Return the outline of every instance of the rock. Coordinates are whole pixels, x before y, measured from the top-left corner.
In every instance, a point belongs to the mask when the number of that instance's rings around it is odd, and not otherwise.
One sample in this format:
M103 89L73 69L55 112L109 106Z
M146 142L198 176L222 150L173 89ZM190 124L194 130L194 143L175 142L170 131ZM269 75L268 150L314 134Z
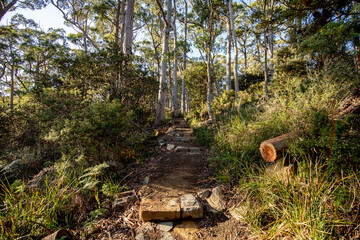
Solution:
M181 237L181 239L195 239L195 234L199 229L196 223L191 221L185 221L181 224L176 226L173 231Z
M162 139L158 139L158 144L161 148L162 147L166 145L166 142Z
M204 199L208 198L211 194L211 190L207 189L202 191L201 191L197 193L197 194L199 198L204 200Z
M135 192L133 191L125 191L127 192L120 193L114 201L112 205L113 210L117 211L123 208L126 208L130 202L134 200L136 197Z
M142 232L138 234L135 238L135 240L145 240L144 232L143 234Z
M162 236L160 240L176 240L172 235L170 232L165 232Z
M139 211L140 219L143 221L161 220L165 220L180 219L181 213L179 198L156 198L158 199L143 198L140 205L140 213Z
M142 233L151 232L153 230L153 226L152 226L151 222L147 222L145 223L138 229L137 229L136 233L138 234Z
M174 136L175 134L174 130L171 126L165 133L170 136Z
M168 232L172 230L173 228L173 222L162 222L160 223L155 227L159 230L164 232Z
M181 210L182 218L193 218L191 219L202 218L203 216L203 208L199 201L198 201L194 195L188 194L187 195L183 195L180 197L181 205Z
M143 185L145 185L149 184L150 177L148 176L146 176L143 181L143 183L142 181Z
M217 211L223 211L225 208L225 202L222 197L221 191L221 187L218 186L218 187L213 188L210 196L206 199L212 209L214 209Z
M167 144L167 150L169 150L170 151L175 149L175 145L173 144Z
M233 208L229 210L230 215L235 219L238 221L244 221L245 219L246 214L247 216L248 211L248 207L246 206L238 206L240 207Z

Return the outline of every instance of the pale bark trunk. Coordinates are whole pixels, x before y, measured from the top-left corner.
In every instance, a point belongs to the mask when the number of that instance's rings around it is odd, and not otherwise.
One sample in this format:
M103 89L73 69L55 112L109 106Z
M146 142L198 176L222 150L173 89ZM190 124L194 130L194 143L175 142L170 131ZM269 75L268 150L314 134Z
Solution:
M231 26L232 38L234 46L235 53L234 60L234 76L235 92L236 94L239 90L239 85L237 72L238 68L238 51L236 38L235 31L234 20L232 8L232 0L229 0L229 18Z
M134 10L134 0L127 0L126 12L125 21L125 36L123 46L123 53L127 55L133 54L132 53L132 48L133 34L133 30Z
M186 111L186 107L185 100L186 102L185 83L185 75L186 67L187 55L186 53L187 49L184 49L183 62L183 68L182 85L182 105L182 112L185 113ZM185 20L184 31L184 35L185 47L187 43L187 2L188 1L184 0L185 4Z
M10 100L10 109L13 109L14 103L14 86L15 82L14 79L15 69L14 62L11 67L11 85Z
M264 84L265 92L265 99L269 98L268 97L268 72L267 68L268 66L267 59L268 61L267 56L267 41L268 43L266 31L264 31L264 59L265 57L264 66L264 70L265 86Z
M166 73L167 67L166 56L168 52L168 45L170 29L171 18L172 0L167 0L167 13L165 27L164 32L164 36L162 52L161 63L161 76L159 86L158 101L156 111L155 125L159 125L160 124L165 120L166 88L167 88L166 83Z
M124 42L125 30L125 15L126 17L125 4L126 0L122 0L121 3L121 26L120 39L119 46L121 46L121 48Z
M178 100L177 77L177 48L177 42L176 17L176 0L174 0L174 19L173 23L174 39L174 71L173 80L174 84L173 91L174 100L173 98L174 112L174 116L177 117L178 115L178 103L177 98Z
M231 28L230 19L228 19L227 24L227 50L226 67L226 74L227 78L226 85L226 90L231 90Z
M214 120L213 114L211 106L211 97L212 93L211 88L212 84L211 83L211 67L210 60L211 56L210 55L211 53L209 49L208 52L206 55L207 61L206 60L207 66L207 76L208 80L207 87L207 105L209 117L209 120L212 121Z
M115 45L116 55L119 48L119 43L120 27L120 16L122 0L118 0L117 5L116 11L115 24L115 40L114 38Z

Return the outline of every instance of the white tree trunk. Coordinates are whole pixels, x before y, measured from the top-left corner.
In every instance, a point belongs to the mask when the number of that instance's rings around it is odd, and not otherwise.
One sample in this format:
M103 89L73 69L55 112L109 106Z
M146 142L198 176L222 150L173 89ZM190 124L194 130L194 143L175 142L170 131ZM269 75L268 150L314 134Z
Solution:
M132 53L132 47L133 35L133 31L134 11L134 0L127 0L126 12L125 19L125 34L123 46L123 53L127 55L133 54Z
M167 63L166 59L168 51L168 47L170 28L171 18L172 0L167 0L167 13L165 26L164 31L164 35L162 52L161 63L161 74L159 86L158 100L156 110L155 125L158 125L162 123L165 119L165 110L167 86L166 85L166 79Z
M211 77L211 65L210 61L211 57L210 55L211 53L209 49L207 55L206 53L207 73L208 82L207 85L207 106L208 110L209 118L210 121L214 121L213 112L212 113L211 103L212 93L211 86L212 88Z
M266 29L264 32L264 63L264 74L265 82L264 86L265 90L265 99L269 98L268 97L268 66L268 60L267 53L268 47L267 49L268 42Z
M227 50L226 67L226 74L227 78L226 85L226 90L231 90L231 28L230 19L228 19L227 24Z
M182 95L181 100L182 98L182 112L185 113L186 111L186 107L185 100L186 102L185 84L185 73L186 67L187 55L186 53L187 49L184 49L183 60L183 68L182 85ZM184 31L184 35L185 47L187 43L187 7L187 2L188 1L184 0L185 6L185 20Z
M235 92L236 94L239 90L239 85L237 72L238 68L238 51L236 38L235 31L234 20L232 8L232 0L229 0L229 18L231 26L232 38L234 46L235 53L234 60L234 76Z
M174 61L173 84L174 82L173 89L173 93L174 99L173 97L174 113L174 117L177 117L179 112L178 109L178 101L177 77L177 48L177 41L176 22L176 0L174 0L174 19L173 23L174 39Z

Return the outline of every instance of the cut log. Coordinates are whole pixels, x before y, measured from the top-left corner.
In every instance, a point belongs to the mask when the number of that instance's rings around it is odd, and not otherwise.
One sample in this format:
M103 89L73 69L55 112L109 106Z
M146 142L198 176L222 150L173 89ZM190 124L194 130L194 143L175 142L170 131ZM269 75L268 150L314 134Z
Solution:
M296 136L297 135L293 132L289 132L291 133L284 134L279 136L278 137L267 140L261 143L260 148L260 152L263 158L266 162L273 162L283 156L284 152L288 147L288 143L294 140Z
M278 159L282 157L290 142L294 141L296 137L296 132L289 132L291 133L284 134L277 137L265 141L261 143L260 148L260 152L263 158L267 162L273 162ZM360 88L355 88L348 96L344 98L339 107L338 114L335 116L330 116L331 119L336 120L341 120L345 116L349 114L360 114Z

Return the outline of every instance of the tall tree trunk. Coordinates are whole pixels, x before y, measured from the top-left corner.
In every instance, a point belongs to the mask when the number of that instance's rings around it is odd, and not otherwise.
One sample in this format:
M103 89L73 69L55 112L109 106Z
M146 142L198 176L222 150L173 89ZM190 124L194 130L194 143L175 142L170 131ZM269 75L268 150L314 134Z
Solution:
M209 117L209 120L212 121L214 120L213 114L211 106L211 97L212 93L211 89L212 85L211 80L211 65L210 61L211 58L210 53L211 55L210 47L207 47L210 49L206 50L209 52L206 54L207 74L208 81L207 86L207 105Z
M185 113L186 111L186 107L185 100L186 102L185 83L185 75L187 56L187 48L186 50L187 44L187 17L188 19L187 12L187 8L188 8L187 4L187 0L184 0L185 6L185 17L184 34L184 38L185 46L183 56L183 68L182 85L182 93L181 97L182 101L181 107L182 105L182 112Z
M265 86L264 84L265 92L265 101L268 97L268 68L267 70L268 66L267 49L268 51L267 45L268 43L266 29L264 32L264 70Z
M120 19L121 5L123 1L119 0L117 2L116 14L115 21L115 37L114 42L115 46L114 46L116 54L118 53L119 45L120 29Z
M126 0L122 0L121 3L121 26L120 39L119 46L123 46L125 33L125 25L126 25L125 21L126 13L125 8L125 4Z
M168 51L168 47L170 28L171 20L172 0L167 0L167 14L165 22L164 36L163 43L161 62L161 76L159 86L158 100L156 109L155 124L156 125L158 125L162 123L165 119L165 115L166 93L166 88L167 90L166 81L166 77L167 63L166 59ZM161 3L158 3L160 8L161 7Z
M15 78L14 73L15 75L15 67L14 65L16 64L12 63L11 68L11 85L10 100L10 109L13 109L14 103L14 90Z
M133 31L134 11L134 0L127 0L126 12L125 21L125 36L123 46L123 53L127 55L133 54L132 53L132 47L133 35Z
M237 72L238 68L238 51L236 38L235 31L234 20L232 8L232 0L229 0L229 18L231 25L232 38L234 46L235 53L234 60L234 76L235 92L236 94L239 90L239 85Z
M173 88L173 94L174 98L173 99L174 113L174 117L177 117L179 112L178 109L178 93L177 84L178 86L177 79L177 38L176 19L176 13L177 15L176 8L176 0L174 0L174 19L173 23L174 39L174 58L173 83L174 83Z
M227 50L226 67L226 74L227 78L226 85L226 90L231 90L231 26L230 19L228 16L227 27Z

